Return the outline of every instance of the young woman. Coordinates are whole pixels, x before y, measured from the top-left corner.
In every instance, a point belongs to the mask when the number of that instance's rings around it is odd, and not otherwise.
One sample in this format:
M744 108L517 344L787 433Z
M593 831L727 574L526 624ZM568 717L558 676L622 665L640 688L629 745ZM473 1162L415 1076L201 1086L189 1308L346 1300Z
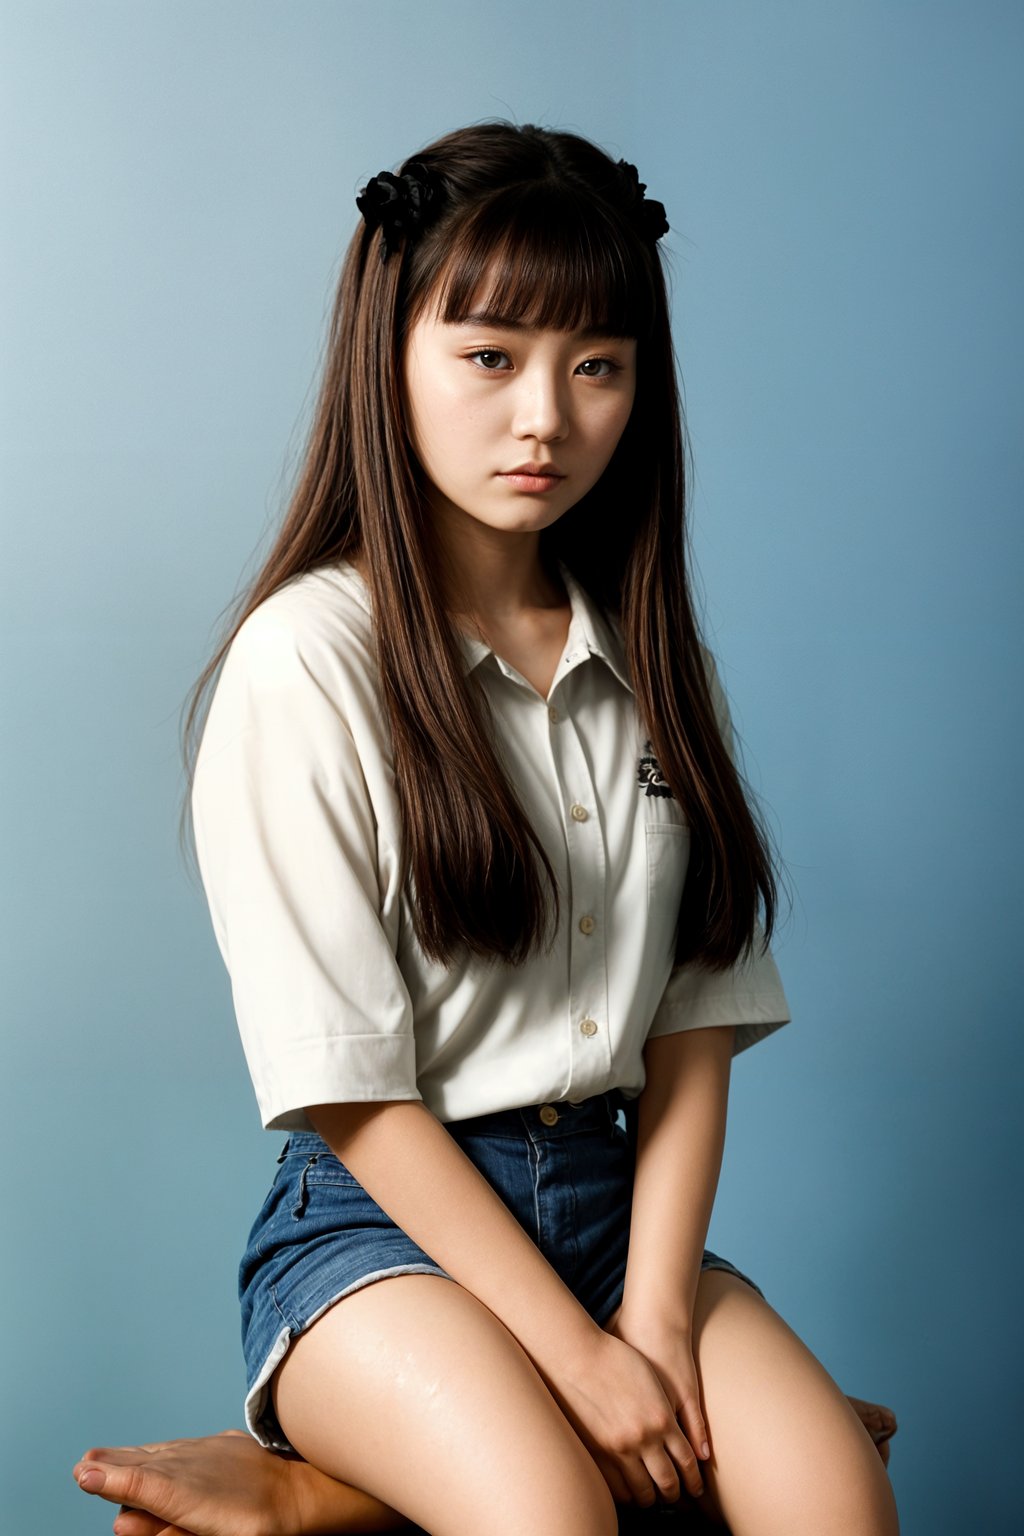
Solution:
M89 1453L75 1468L83 1489L129 1505L113 1529L134 1536L169 1528L223 1536L422 1527L438 1536L612 1533L619 1505L703 1507L741 1536L890 1536L898 1517L876 1446L895 1426L887 1410L848 1399L746 1275L704 1247L723 1151L731 1058L789 1020L769 948L777 894L769 852L734 765L726 699L695 624L685 563L683 445L659 238L669 226L632 167L572 134L491 123L454 132L364 188L338 294L323 387L302 476L278 540L196 690L186 726L186 757L201 694L221 666L190 782L198 857L264 1126L288 1135L240 1267L249 1434Z

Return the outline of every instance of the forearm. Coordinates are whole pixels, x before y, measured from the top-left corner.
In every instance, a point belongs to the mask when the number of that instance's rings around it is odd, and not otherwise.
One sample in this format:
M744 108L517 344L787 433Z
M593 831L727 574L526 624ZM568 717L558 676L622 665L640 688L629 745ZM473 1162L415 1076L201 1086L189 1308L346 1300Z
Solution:
M734 1029L730 1026L716 1026L656 1037L644 1047L646 1082L638 1103L637 1154L623 1310L656 1312L664 1316L684 1315L688 1326L692 1318L703 1250L718 1183L724 1149L729 1083Z
M432 1112L420 1100L311 1106L306 1111L314 1127L384 1211L460 1284L475 1295L506 1325L548 1381L569 1374L603 1335L484 1176Z

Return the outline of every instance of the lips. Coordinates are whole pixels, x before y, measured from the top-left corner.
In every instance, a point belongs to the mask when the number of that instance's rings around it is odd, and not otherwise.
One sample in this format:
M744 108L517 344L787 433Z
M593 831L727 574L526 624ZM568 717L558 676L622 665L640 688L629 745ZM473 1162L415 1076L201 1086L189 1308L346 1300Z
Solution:
M501 472L499 476L515 492L527 494L542 494L552 492L565 476L551 465L541 464L532 461L513 470Z
M509 475L520 475L534 477L545 477L564 478L563 473L554 465L549 463L543 464L531 461L504 472Z

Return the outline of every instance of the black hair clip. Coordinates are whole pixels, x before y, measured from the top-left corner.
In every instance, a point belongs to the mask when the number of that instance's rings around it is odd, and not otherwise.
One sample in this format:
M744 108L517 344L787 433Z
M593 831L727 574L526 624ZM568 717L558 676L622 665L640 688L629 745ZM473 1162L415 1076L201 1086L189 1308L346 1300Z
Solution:
M645 198L646 184L641 182L636 166L624 160L619 160L618 164L627 192L627 200L630 213L640 233L653 244L670 230L663 202Z
M442 202L442 185L437 175L421 162L409 161L399 176L384 171L371 178L356 197L356 205L370 229L380 228L382 236L380 254L382 262L401 244L402 240L426 226L438 212Z

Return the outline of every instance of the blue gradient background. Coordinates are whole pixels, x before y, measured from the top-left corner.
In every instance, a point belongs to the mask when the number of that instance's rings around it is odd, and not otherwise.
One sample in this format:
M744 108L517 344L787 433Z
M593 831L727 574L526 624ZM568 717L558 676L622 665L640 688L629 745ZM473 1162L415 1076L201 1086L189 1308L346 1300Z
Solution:
M2 677L4 1112L8 1135L2 1476L9 1527L25 1534L108 1531L114 1510L76 1490L68 1469L86 1445L205 1433L239 1422L243 1383L234 1268L282 1138L261 1131L204 902L177 855L178 709L214 644L220 612L267 547L300 447L333 282L362 181L452 126L495 115L581 130L632 161L669 211L676 322L695 463L694 524L708 636L720 656L752 782L769 810L796 897L777 951L796 1021L737 1061L725 1164L709 1242L750 1272L846 1390L890 1403L901 1418L890 1469L909 1536L1017 1530L1021 1503L1009 1475L1021 1432L1021 833L1022 8L1015 3L645 3L641 30L623 3L468 3L47 3L4 0L2 31Z

